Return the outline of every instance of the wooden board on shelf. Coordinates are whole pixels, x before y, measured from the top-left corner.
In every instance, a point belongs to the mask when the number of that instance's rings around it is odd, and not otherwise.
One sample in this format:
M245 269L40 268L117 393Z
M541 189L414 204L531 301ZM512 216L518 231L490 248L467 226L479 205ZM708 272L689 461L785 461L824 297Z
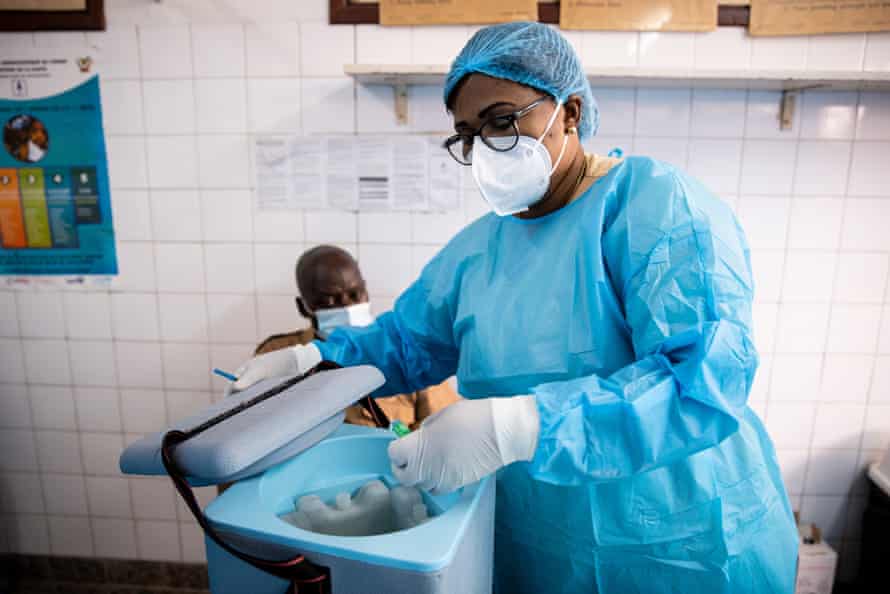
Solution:
M537 20L537 0L488 0L482 3L475 0L439 0L435 3L424 0L380 0L379 5L380 23L384 25L449 25L472 24L489 24L522 20Z
M588 0L562 0L560 7L560 28L565 29L616 31L709 31L717 28L717 4L715 0L653 0L645 2L634 0L613 0L593 3Z
M801 35L835 33L890 31L890 3L885 1L873 2L865 2L861 0L751 0L750 34L756 36Z

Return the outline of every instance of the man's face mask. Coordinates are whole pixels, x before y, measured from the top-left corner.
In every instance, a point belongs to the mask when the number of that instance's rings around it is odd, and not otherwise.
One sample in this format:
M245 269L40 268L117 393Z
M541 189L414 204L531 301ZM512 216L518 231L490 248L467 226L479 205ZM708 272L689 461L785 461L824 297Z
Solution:
M361 327L369 325L374 322L374 316L372 315L369 302L365 302L345 307L315 310L314 314L316 318L319 333L323 336L327 336L337 328L342 327Z

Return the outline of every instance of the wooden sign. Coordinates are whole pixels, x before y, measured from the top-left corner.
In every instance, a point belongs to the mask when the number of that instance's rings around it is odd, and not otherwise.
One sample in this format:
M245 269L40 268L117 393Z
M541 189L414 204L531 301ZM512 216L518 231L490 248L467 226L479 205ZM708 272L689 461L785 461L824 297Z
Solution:
M536 21L538 16L537 0L435 0L379 0L380 23L384 25L446 25L469 24L488 24L523 20Z
M760 36L795 35L860 32L890 31L890 2L883 0L751 0L751 13L749 29L751 35Z
M566 29L650 31L708 31L717 28L717 0L562 0L560 7L560 28Z
M87 0L0 0L0 10L45 11L82 11L87 9Z

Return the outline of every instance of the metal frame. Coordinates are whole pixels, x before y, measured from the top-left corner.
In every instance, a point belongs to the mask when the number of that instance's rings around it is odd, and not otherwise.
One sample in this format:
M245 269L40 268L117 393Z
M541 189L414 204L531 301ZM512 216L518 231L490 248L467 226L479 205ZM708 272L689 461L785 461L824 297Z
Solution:
M65 30L104 30L106 26L104 7L104 0L86 0L86 9L82 11L24 11L14 10L4 11L0 10L0 32L23 32Z
M357 3L350 0L329 0L329 24L379 24L379 7L377 3ZM719 5L718 10L718 26L738 26L747 27L749 22L750 6L734 5ZM559 23L559 2L538 2L538 20L543 23L555 24Z

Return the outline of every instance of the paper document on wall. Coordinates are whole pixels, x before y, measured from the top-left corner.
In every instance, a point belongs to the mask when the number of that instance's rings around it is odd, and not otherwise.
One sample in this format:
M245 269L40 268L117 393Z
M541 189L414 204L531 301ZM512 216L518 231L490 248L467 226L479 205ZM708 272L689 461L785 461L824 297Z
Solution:
M751 35L764 36L886 31L890 31L890 2L885 1L841 0L752 0L749 30Z
M717 0L611 0L607 1L585 0L563 0L560 5L560 27L564 29L650 31L707 31L717 29Z
M432 136L389 136L257 136L254 142L254 185L257 207L262 210L287 209L338 209L354 211L452 211L461 209L461 168L442 147L441 138Z
M536 21L538 17L537 0L487 0L483 2L476 0L438 0L434 2L427 0L379 0L380 20L381 25L395 25L488 24L515 21ZM422 30L417 32L422 35Z

